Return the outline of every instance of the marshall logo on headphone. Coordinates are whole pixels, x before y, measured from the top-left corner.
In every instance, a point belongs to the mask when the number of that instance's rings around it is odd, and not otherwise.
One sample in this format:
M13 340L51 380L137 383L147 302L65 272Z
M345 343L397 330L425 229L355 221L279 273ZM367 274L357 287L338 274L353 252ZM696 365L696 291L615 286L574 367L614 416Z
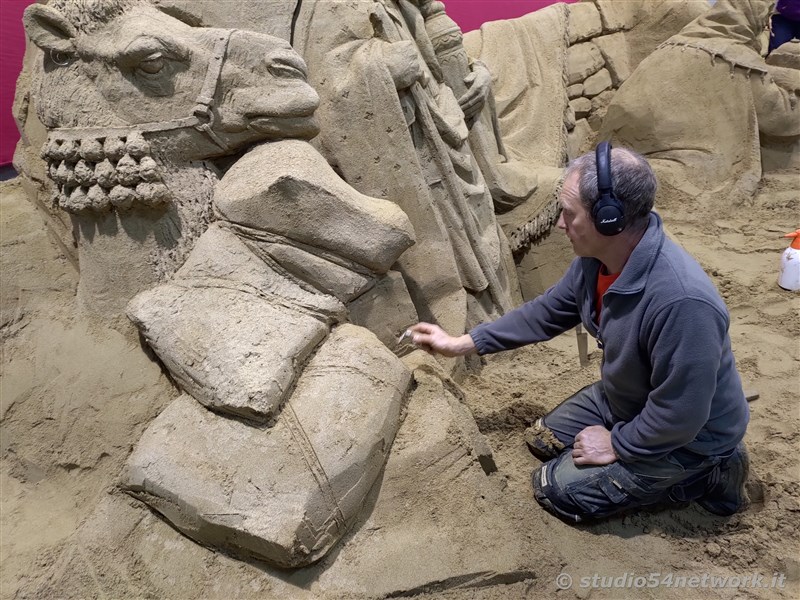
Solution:
M614 194L611 170L611 151L612 147L609 142L601 142L596 149L597 176L599 197L592 209L591 213L595 226L599 233L606 236L613 236L622 232L625 227L624 208Z

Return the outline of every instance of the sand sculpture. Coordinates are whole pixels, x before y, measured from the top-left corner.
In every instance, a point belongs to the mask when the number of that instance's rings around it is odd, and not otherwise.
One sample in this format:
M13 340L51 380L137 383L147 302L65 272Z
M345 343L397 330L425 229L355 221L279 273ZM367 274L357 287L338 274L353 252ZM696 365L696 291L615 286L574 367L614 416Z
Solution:
M705 0L618 2L611 0L598 0L570 5L554 5L516 20L490 23L464 37L437 4L425 3L425 37L439 48L417 53L417 63L429 61L458 98L462 96L464 75L472 68L481 71L477 58L488 66L493 78L489 94L483 84L484 109L469 120L469 147L492 195L498 222L506 234L515 259L524 298L530 298L543 291L563 266L557 257L569 250L545 238L557 214L556 191L563 161L589 148L596 138L609 101L637 64L665 39L708 8ZM287 0L242 0L232 12L212 0L153 0L158 7L194 25L252 30L294 41L297 49L308 25L326 17L310 3ZM50 211L49 181L36 154L45 141L36 115L40 99L37 93L40 57L33 46L26 59L14 108L23 138L14 159L29 194L49 217L49 225L64 243L64 251L77 261L73 247L73 224L64 211ZM319 52L310 45L305 49L311 77L324 78L323 62L338 51ZM372 29L375 39L358 38L357 43L373 49L392 45ZM382 289L371 291L369 301L389 305L383 315L392 314L393 306ZM192 185L213 184L219 174L205 167ZM470 299L473 315L483 312L469 295L443 287L442 295ZM429 314L428 302L413 284L410 288L423 315ZM371 192L357 174L347 181L361 191L378 196L385 191ZM324 132L315 145L337 126L334 118L330 123L317 114ZM122 310L95 310L95 317L120 314ZM228 162L216 161L216 170L224 172ZM89 309L98 308L98 300L85 303ZM444 244L440 231L432 242ZM88 276L81 284L81 291L89 287ZM458 315L466 312L459 300ZM408 90L399 90L396 95L409 95ZM611 83L603 89L602 83L611 77ZM373 106L366 114L381 112ZM480 292L476 297L485 299L489 294ZM525 70L509 67L524 64ZM109 230L119 226L111 220ZM426 190L413 194L430 195ZM380 338L388 342L388 332ZM591 84L584 90L585 79Z
M510 249L494 211L509 213L503 224L520 252L545 233L558 213L554 195L576 116L563 77L591 97L610 93L611 84L586 90L591 78L625 80L626 50L615 50L610 38L636 25L640 12L587 5L571 12L559 5L516 32L521 52L540 33L534 53L558 68L531 70L521 84L502 85L495 103L486 65L468 57L461 33L438 2L398 0L369 3L298 2L290 28L282 27L291 12L283 10L261 28L284 32L309 63L309 69L285 40L240 29L209 28L182 2L56 0L27 9L25 22L29 37L44 53L37 75L36 110L49 133L41 154L54 189L54 204L69 214L80 256L79 298L89 312L115 323L124 308L184 394L151 423L130 459L122 485L200 543L286 567L308 564L328 552L354 522L389 453L418 358L401 362L394 354L397 333L420 317L435 320L454 331L501 313L520 300ZM487 473L495 469L490 451L464 408L445 401L472 453ZM565 92L538 111L538 144L532 126L521 119L543 95L531 94L543 77L546 87ZM501 68L497 42L507 30L484 31L474 53ZM603 67L575 59L590 38L608 37ZM418 383L437 371L429 365L414 375ZM449 397L459 397L456 385L448 381Z
M440 2L399 0L347 3L309 0L299 3L292 43L309 64L309 80L322 97L318 116L322 132L315 142L345 180L366 195L394 199L409 217L417 234L417 243L398 260L421 319L434 320L458 332L481 320L506 311L519 299L517 280L504 235L495 220L492 197L470 146L468 122L473 122L483 106L490 77L482 63L471 64L462 47L460 31L446 15ZM430 268L432 261L442 266L435 271Z
M70 214L82 273L78 293L81 303L99 318L118 319L132 295L168 277L181 265L192 245L211 219L211 195L220 171L204 159L233 153L251 143L280 135L313 136L317 131L310 117L317 105L317 96L294 71L298 71L288 47L246 32L181 29L174 34L174 47L165 48L152 41L138 42L136 36L142 25L123 32L113 21L121 11L141 3L126 0L108 3L88 19L81 3L57 2L48 7L33 7L26 15L26 27L33 42L44 50L37 109L50 134L42 151L50 178L57 184L55 203ZM247 52L255 54L257 47L270 58L261 66ZM222 86L239 88L219 106ZM102 26L107 28L106 36L93 34Z
M102 588L91 567L131 593L175 588L175 581L220 581L231 596L241 593L244 572L279 596L319 590L329 594L410 595L430 588L525 580L547 556L521 555L520 515L531 516L528 503L511 510L503 472L485 476L498 468L456 382L434 361L396 345L398 332L422 314L459 328L497 312L514 294L514 272L498 223L508 236L522 282L531 281L526 262L550 254L567 262L569 250L540 245L559 207L552 202L563 160L587 149L603 130L608 105L624 105L649 52L707 8L706 1L623 2L608 0L558 5L511 22L492 23L463 37L438 3L412 0L359 3L301 2L241 0L235 11L214 0L58 0L30 9L27 30L43 52L32 47L16 107L25 135L17 160L26 178L53 192L55 215L76 238L80 271L79 300L92 315L122 330L129 317L161 360L177 389L160 379L165 399L140 424L145 434L111 435L120 457L107 471L116 471L134 447L123 473L88 515L40 580L25 585L31 595L92 595ZM750 136L755 130L729 121L757 116L759 132L741 147L761 149L761 170L798 168L798 136L785 128L798 120L780 103L797 95L798 44L787 44L764 62L742 53L757 67L747 79L743 65L730 67L726 39L675 53L687 68L720 75L718 83L754 99L754 110L728 114L726 126ZM119 487L151 506L175 527L216 554L176 534ZM285 567L312 565L288 575L259 563L232 562L224 554ZM306 66L290 48L290 39L303 54L323 102L306 82ZM66 449L57 469L88 463ZM714 27L689 36L699 46L716 35ZM660 120L671 123L672 107L658 104ZM453 219L475 224L451 236ZM69 390L90 400L105 391ZM466 208L449 202L467 190ZM772 110L755 99L778 98ZM720 43L716 66L707 64ZM84 439L95 431L81 423Z
M643 61L610 103L601 131L602 136L636 149L650 159L659 177L661 187L660 201L716 202L722 199L739 202L752 199L762 176L760 138L770 139L771 146L792 146L800 134L800 111L797 94L800 87L800 72L786 67L768 65L761 55L761 39L774 2L763 0L730 1L719 0L712 9L689 24Z
M442 2L392 1L349 3L275 1L269 15L265 15L260 2L244 0L236 14L226 13L210 1L157 0L164 10L193 14L196 21L212 25L231 24L285 36L308 62L310 80L323 98L317 115L322 133L313 142L349 184L364 193L400 202L419 234L416 246L401 258L404 274L422 318L439 318L458 327L495 313L499 305L494 298L518 298L513 268L497 260L497 247L508 245L494 223L495 219L510 238L530 220L536 220L537 237L545 234L556 217L555 190L564 153L557 151L511 157L504 146L504 137L485 65L469 56L460 30L444 11ZM537 111L536 123L541 136L538 148L551 147L547 130L557 129L561 136L565 98L560 110ZM420 267L432 252L446 265L435 284L427 269ZM448 228L448 221L462 213L474 215L475 231ZM546 86L554 99L563 93L562 78L560 74L534 84ZM393 81L406 69L425 73L416 87ZM485 269L477 263L495 264L500 276L489 287ZM352 127L357 122L369 136L349 136L336 133ZM523 203L528 207L507 219L493 216ZM487 250L476 253L464 240L480 238ZM367 143L374 157L392 157L384 160L362 160ZM459 189L467 192L467 206L458 206ZM512 127L519 123L528 105L521 107ZM545 33L550 23L541 21L537 32ZM511 238L512 252L524 249ZM464 118L458 103L469 104ZM435 185L419 187L425 177ZM540 160L545 154L552 164ZM344 33L335 34L345 24Z
M284 41L251 32L193 28L154 9L149 3L124 0L97 5L94 14L76 2L56 2L27 9L24 20L29 37L47 53L43 88L57 99L41 112L51 134L43 152L58 188L57 204L72 214L79 229L98 228L79 243L93 250L109 219L119 223L119 247L103 246L107 287L129 277L133 280L113 290L116 299L145 287L128 305L128 313L186 394L173 403L151 424L131 458L124 486L166 516L175 526L204 543L285 566L305 564L324 554L347 530L384 463L399 423L400 408L411 378L408 369L368 330L347 323L347 304L374 284L414 242L414 233L404 213L393 203L363 196L345 184L303 138L316 132L311 118L318 98L305 81L305 65ZM231 167L215 189L213 206L201 207L189 231L181 231L191 186L172 194L176 181L167 174L200 168L189 161L230 153L251 143L280 137L293 138L256 146ZM176 272L165 269L148 279L135 272L110 273L107 263L139 242L136 217L160 227L173 238L153 236L153 244L139 246L129 261L147 268L151 252L182 242L194 246ZM99 95L93 105L73 108L49 87L53 82ZM215 222L194 240L207 219L213 209ZM92 277L94 262L86 266L81 252L81 269Z
M759 130L759 140L761 148L761 165L763 174L785 172L800 172L800 134L792 135L783 128L779 127L771 127L772 131L777 130L777 134L768 133L765 128ZM800 98L800 41L790 41L775 49L766 59L770 75L779 87L784 89L792 95L795 99Z
M473 82L487 65L492 76L491 90L479 85L485 100L482 110L465 120L470 132L462 153L473 155L494 203L495 212L515 258L523 298L530 299L547 288L562 269L570 249L546 238L558 214L556 194L564 161L581 153L593 145L610 99L640 61L660 43L708 8L706 0L616 2L607 0L551 6L516 20L495 22L463 35L437 2L373 2L362 2L358 8L320 7L314 1L273 0L266 11L262 1L242 0L234 13L209 0L155 0L161 8L206 25L253 29L289 39L308 63L310 78L324 99L317 115L323 133L312 141L334 165L340 160L349 168L336 170L356 189L381 198L394 185L406 210L414 199L423 215L432 192L417 189L412 176L421 169L414 145L424 141L398 132L394 125L391 145L383 138L376 122L399 118L397 102L408 104L409 88L394 90L391 82L363 76L366 69L386 71L393 39L386 32L402 34L407 42L416 44L416 52L406 46L407 59L422 66L429 74L424 85L427 94L445 84L459 100L474 85L463 82L466 76ZM361 136L339 136L338 132L355 122L364 124L376 135L369 139L384 155L403 159L405 167L399 173L387 168L385 164L361 160ZM440 279L444 297L432 303L458 307L448 318L462 322L464 295L456 289L456 277ZM419 255L438 244L449 255L439 227L425 221L414 228L427 227L425 241L412 251ZM427 274L405 275L422 317L431 317L431 302L412 281ZM474 298L486 300L487 292L469 295L471 320L490 309L475 306ZM323 26L327 22L352 24L339 38ZM344 68L348 81L328 76L332 68ZM383 81L381 101L371 100L379 81ZM389 28L375 28L368 18L382 24L388 13ZM342 64L347 51L359 60ZM333 93L348 86L346 99ZM479 195L479 206L488 206L484 194ZM359 75L365 87L355 86ZM421 128L418 118L411 131ZM325 108L334 102L340 110Z

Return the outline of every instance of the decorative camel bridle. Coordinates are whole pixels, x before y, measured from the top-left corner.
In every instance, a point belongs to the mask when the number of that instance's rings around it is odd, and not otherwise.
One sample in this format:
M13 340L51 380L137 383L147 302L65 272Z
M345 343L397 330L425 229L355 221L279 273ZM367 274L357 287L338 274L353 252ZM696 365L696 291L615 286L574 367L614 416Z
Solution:
M50 130L41 155L48 163L48 175L59 188L53 201L68 212L79 213L87 210L102 212L113 208L124 210L136 205L156 207L164 206L173 196L163 183L159 166L151 156L150 145L142 134L168 132L193 129L204 134L226 154L232 148L214 131L215 119L215 99L231 36L237 29L227 30L216 40L201 89L195 101L191 116L170 120L111 127L64 127Z
M214 111L215 97L231 36L238 29L230 29L217 39L206 72L203 85L196 99L192 115L184 118L137 124L126 126L81 128L83 127L59 128L51 130L49 139L63 141L91 138L123 136L132 130L144 133L162 132L193 128L205 134L224 151L229 151L230 147L213 130L215 119Z

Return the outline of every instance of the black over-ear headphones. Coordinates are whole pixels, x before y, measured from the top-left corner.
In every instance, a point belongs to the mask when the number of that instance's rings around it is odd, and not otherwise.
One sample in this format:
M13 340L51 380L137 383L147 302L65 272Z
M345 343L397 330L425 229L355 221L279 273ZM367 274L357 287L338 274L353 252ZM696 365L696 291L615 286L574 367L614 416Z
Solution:
M612 147L609 142L601 142L596 148L596 163L599 198L592 208L591 214L596 228L601 235L608 236L613 236L622 232L625 227L624 207L614 195L611 171L611 151Z

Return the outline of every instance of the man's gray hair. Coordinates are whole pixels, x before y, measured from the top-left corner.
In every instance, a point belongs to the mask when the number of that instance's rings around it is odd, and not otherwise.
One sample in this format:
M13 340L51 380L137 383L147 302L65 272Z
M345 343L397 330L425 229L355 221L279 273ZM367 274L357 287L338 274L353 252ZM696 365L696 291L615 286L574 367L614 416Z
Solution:
M613 148L611 152L611 177L614 194L623 206L626 228L635 229L646 226L649 214L653 207L657 186L656 177L646 159L637 153L626 148ZM566 169L565 178L576 172L578 176L580 198L590 215L593 207L599 199L597 171L595 152L593 151L577 158L570 162Z

